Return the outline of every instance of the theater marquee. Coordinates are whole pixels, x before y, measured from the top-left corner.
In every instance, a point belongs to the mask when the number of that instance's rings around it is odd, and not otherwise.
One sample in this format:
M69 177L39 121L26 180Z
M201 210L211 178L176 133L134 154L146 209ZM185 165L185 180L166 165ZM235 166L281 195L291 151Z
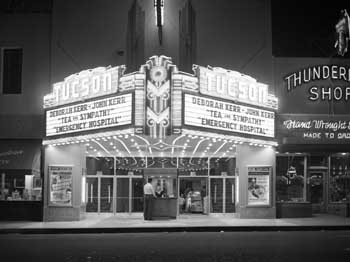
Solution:
M46 136L52 136L98 129L121 126L132 124L132 117L133 113L132 106L132 93L127 93L129 94L118 95L83 103L58 108L46 111Z
M184 94L184 124L186 125L198 127L246 134L265 137L274 138L275 132L275 112L241 105L230 102L225 102L220 100L188 94Z

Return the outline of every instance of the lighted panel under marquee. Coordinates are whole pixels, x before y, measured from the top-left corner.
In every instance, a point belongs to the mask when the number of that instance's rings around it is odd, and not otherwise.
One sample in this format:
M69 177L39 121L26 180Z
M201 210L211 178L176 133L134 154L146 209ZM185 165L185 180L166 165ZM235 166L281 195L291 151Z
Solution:
M232 102L209 98L201 96L184 93L184 124L186 125L217 130L247 134L257 136L261 136L270 138L274 138L275 134L275 113L272 111L264 110L237 104Z
M110 96L106 98L94 100L89 102L81 103L69 106L61 107L46 111L46 136L54 136L99 129L103 128L118 127L132 124L133 112L132 107L133 95L131 92L126 94Z

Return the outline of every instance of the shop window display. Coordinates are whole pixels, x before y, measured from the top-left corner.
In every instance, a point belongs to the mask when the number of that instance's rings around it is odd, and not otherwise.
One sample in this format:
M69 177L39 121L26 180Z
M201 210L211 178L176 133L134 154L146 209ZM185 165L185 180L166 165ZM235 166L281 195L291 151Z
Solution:
M342 153L340 154L336 154L331 156L330 172L329 189L329 202L341 202L350 201L350 154L346 153Z
M289 156L277 156L276 167L276 193L277 201L284 202L301 202L305 200L304 191L304 170L305 160L304 156L299 156L291 155Z
M16 171L15 173L7 174L3 173L1 174L0 199L8 201L41 201L42 197L42 184L41 179L39 175L25 175L20 172Z

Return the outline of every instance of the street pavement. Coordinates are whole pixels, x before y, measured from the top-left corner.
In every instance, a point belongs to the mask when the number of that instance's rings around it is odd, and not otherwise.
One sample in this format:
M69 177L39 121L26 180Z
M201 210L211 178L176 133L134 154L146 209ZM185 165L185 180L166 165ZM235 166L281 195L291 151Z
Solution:
M190 215L181 215L176 219L144 221L141 213L131 214L116 214L116 215L104 213L98 214L92 213L88 213L79 221L43 222L17 221L0 221L0 234L19 233L33 234L52 233L104 233L159 232L183 232L181 231L204 232L237 231L274 231L307 230L350 230L350 218L326 214L317 214L310 218L295 218L273 219L241 219L232 214Z
M179 232L135 233L101 234L6 234L0 235L0 255L1 261L11 262L24 261L47 262L109 262L164 261L168 262L177 261L202 262L213 261L226 262L255 261L262 262L266 261L277 262L297 262L350 261L350 231L294 231L290 232L282 231L276 232Z

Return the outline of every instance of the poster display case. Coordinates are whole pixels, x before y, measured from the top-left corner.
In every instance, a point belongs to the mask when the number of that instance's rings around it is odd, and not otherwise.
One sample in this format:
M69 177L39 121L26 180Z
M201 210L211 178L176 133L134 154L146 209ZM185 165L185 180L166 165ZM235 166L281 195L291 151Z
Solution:
M56 206L72 206L72 201L73 171L73 165L49 165L49 204Z
M257 207L266 206L271 206L271 184L272 166L248 166L248 190L247 188L248 196L248 206L259 206Z

